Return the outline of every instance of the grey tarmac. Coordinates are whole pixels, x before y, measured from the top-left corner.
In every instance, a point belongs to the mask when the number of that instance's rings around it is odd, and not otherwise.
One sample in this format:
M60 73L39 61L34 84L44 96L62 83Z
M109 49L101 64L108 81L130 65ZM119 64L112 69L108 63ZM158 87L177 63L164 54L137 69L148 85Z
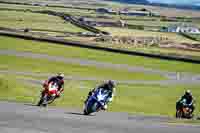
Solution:
M167 121L171 118L163 117L152 117L154 116L148 117L149 116L131 115L126 113L102 112L95 113L90 116L84 116L80 110L70 109L55 108L51 107L45 108L38 107L30 104L15 103L7 102L0 102L0 132L3 133L189 133L199 133L200 129L200 126L188 125L175 125L167 124Z

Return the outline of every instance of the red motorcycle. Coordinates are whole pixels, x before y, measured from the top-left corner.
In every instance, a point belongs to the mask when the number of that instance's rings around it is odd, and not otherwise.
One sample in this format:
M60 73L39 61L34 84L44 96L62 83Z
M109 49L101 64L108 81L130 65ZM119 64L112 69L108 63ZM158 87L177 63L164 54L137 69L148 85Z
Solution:
M57 96L58 90L58 84L54 82L50 82L49 84L44 84L47 85L43 88L46 88L41 92L41 96L40 100L37 105L40 106L41 106L41 105L45 107L49 104L50 104L56 99L58 95Z

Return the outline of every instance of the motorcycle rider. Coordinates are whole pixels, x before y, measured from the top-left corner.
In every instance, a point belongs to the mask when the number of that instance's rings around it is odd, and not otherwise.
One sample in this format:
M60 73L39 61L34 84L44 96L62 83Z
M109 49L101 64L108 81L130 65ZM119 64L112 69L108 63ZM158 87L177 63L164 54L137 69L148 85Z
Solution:
M105 110L107 109L107 104L112 101L116 90L115 86L116 88L116 82L112 80L108 80L108 81L100 85L89 92L86 101L85 99L85 104L86 104L89 98L96 90L101 88L107 90L111 91L109 93L109 97L107 99L105 104L102 109Z
M190 108L191 110L191 112L192 114L195 109L194 101L195 101L193 96L192 95L191 91L190 90L186 90L185 93L176 104L176 110L177 110L183 107L184 105L180 102L183 101L185 98L186 102L186 106Z
M48 88L48 86L50 82L57 83L58 87L58 92L57 90L56 98L60 97L60 95L64 90L64 74L62 73L58 73L57 75L50 78L44 82L43 86L46 91ZM44 90L43 93L45 92Z

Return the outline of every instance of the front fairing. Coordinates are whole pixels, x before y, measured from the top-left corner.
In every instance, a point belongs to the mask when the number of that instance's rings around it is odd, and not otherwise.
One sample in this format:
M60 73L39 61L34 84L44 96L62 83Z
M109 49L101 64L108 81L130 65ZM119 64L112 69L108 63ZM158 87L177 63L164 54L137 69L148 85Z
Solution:
M96 91L95 90L94 96L98 102L101 102L99 103L104 104L107 100L109 96L109 93L111 93L107 90L101 88L99 89Z
M106 101L109 96L109 91L103 89L99 89L95 91L92 96L91 95L86 104L86 108L88 109L93 107L94 103L96 103L96 109L91 109L94 111L98 109L99 108L100 108L105 105Z

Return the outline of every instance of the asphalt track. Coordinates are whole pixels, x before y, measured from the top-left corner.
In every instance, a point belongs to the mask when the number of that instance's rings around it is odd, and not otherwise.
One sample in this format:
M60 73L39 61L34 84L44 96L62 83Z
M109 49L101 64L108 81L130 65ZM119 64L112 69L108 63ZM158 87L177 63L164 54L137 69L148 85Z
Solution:
M99 112L90 116L86 116L82 115L81 111L73 110L75 109L48 108L42 108L27 104L21 104L5 102L0 102L0 132L3 133L199 133L200 129L200 126L184 125L175 125L167 124L166 121L170 119L166 117L154 117L130 115L126 113L117 113L103 112Z

